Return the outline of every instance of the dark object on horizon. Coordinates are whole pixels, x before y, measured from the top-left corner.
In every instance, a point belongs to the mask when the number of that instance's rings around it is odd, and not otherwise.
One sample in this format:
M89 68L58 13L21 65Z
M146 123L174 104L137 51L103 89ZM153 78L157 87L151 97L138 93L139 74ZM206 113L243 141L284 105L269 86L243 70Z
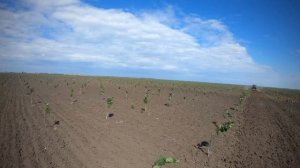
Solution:
M252 85L251 89L252 91L256 91L257 90L257 86L256 85Z

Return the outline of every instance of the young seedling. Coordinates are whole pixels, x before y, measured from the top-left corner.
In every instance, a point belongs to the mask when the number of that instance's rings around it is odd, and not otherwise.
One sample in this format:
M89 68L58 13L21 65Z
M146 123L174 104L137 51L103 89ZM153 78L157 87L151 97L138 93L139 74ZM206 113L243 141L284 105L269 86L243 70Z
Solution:
M240 105L241 105L245 99L247 95L247 93L245 92L243 92L240 97L240 103L239 101Z
M47 103L45 104L44 115L44 120L45 134L46 132L46 113L50 114L51 109L49 103ZM44 150L48 150L47 149L48 144L46 143L45 147L44 145Z
M79 92L81 96L83 93L83 83L80 88L80 92Z
M34 92L34 88L30 88L30 94L31 106L32 104L32 93Z
M171 101L173 94L174 93L169 93L169 97L168 100Z
M102 83L100 81L100 95L104 95L104 87Z
M73 97L74 93L73 87L71 90L70 97Z
M51 109L50 108L49 103L46 103L45 109L45 113L50 113Z
M224 133L222 132L226 132L231 128L232 128L234 124L232 120L231 122L230 120L226 122L221 125L217 128L217 134L220 132Z
M178 163L181 161L176 159L177 158L171 157L159 157L161 158L157 160L152 167L153 168L162 168L160 167L166 164L173 163Z
M30 93L31 95L34 91L33 87L32 89L31 87L29 91Z
M147 93L143 99L144 105L144 109L146 113L147 107L148 106L146 106L148 102L148 95Z
M107 101L107 108L110 109L113 104L113 97L108 97L106 103ZM111 116L113 116L113 113L107 112L106 119Z
M232 115L229 110L225 110L227 111L224 113L224 118L227 119L232 118Z
M30 88L29 84L27 87L28 91L27 89L27 95L31 95L34 91L34 89L32 88Z
M107 107L110 109L113 104L113 97L108 97L107 100Z
M85 84L84 82L81 87L80 93L83 94L85 94L85 90L87 86L86 82Z
M48 113L49 114L51 110L49 104L50 103L46 103L45 105L44 114L44 125L46 129L46 113Z
M126 100L128 100L128 91L126 90L125 94L126 92Z
M148 95L150 93L151 89L146 89L146 94Z
M53 88L57 88L59 85L59 84L57 84L53 86L55 87Z

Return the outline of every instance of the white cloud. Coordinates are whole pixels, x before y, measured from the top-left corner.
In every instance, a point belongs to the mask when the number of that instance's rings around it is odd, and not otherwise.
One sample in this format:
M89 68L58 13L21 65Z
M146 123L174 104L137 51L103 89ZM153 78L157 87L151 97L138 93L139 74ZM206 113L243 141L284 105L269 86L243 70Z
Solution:
M47 8L58 7L72 5L79 4L80 1L76 0L60 0L56 1L50 0L22 0L26 5L30 5L35 7L39 9L43 9Z
M117 9L105 9L93 7L75 0L52 1L36 0L24 0L22 4L30 9L11 10L7 8L0 8L0 59L19 60L48 60L64 62L86 62L98 66L109 68L120 67L124 67L159 70L178 72L194 73L215 72L226 73L230 72L239 73L268 73L272 71L269 67L258 65L252 59L245 48L235 40L232 34L222 22L212 19L203 19L193 16L182 16L178 19L174 10L170 6L165 10L155 12L151 11L139 13L130 12Z

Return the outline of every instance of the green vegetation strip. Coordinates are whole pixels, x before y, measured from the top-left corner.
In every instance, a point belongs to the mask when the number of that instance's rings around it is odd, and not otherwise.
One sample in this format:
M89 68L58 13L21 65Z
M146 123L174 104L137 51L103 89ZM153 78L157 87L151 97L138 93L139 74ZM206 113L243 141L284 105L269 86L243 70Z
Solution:
M162 166L169 163L178 163L181 161L176 159L177 158L171 157L162 157L156 161L152 167L153 168L161 168L161 166Z

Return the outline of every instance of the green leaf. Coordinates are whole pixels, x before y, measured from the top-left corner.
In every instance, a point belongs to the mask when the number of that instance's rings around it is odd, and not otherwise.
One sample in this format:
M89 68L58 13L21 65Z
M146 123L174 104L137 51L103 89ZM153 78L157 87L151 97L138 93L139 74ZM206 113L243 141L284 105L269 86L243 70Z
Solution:
M157 160L153 166L153 168L159 168L164 165L168 163L179 163L180 161L173 157L161 157L161 158Z

